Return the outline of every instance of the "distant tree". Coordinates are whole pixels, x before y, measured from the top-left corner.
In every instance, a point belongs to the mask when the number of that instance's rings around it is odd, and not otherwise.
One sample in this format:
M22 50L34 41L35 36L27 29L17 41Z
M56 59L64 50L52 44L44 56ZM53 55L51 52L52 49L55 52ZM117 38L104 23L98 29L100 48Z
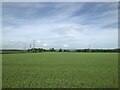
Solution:
M30 49L26 50L29 52L32 50Z
M76 49L75 52L81 52L81 50L80 49Z
M33 48L31 49L34 54L35 52L35 48Z
M62 52L62 49L60 47L59 52Z
M44 49L43 48L43 52L46 52L48 50Z
M43 52L44 51L43 48L38 48L38 52Z
M69 48L68 50L65 51L69 52Z
M54 52L57 51L53 48L50 48L49 50L50 52Z
M65 53L67 50L64 50Z
M53 52L56 50L53 48L50 50Z
M35 49L34 47L34 53L38 52L37 51L36 47Z

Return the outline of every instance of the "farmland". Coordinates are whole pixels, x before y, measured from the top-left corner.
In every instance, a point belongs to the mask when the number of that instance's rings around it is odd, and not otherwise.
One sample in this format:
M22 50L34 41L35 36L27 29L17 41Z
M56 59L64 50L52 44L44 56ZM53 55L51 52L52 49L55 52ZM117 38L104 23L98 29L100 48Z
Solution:
M63 52L47 52L43 53L31 53L11 54L3 54L3 70L3 78L2 76L3 81L2 82L3 88L113 88L118 87L118 54L116 53L87 53Z

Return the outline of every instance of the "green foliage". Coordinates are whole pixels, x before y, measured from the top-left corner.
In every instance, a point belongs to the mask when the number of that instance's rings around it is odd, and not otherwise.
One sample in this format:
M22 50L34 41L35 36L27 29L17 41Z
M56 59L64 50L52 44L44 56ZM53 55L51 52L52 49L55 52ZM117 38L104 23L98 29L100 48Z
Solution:
M53 48L50 48L49 50L50 52L54 52L57 51Z
M62 53L56 52L58 53L51 52L53 53L48 52L50 53L35 53L15 54L3 54L3 84L2 82L3 88L46 88L44 87L53 88L116 88L118 83L118 54L114 53L67 53Z
M22 53L26 53L26 51L24 50L2 50L2 52L1 50L2 54L13 54Z
M62 49L60 47L59 52L62 52Z

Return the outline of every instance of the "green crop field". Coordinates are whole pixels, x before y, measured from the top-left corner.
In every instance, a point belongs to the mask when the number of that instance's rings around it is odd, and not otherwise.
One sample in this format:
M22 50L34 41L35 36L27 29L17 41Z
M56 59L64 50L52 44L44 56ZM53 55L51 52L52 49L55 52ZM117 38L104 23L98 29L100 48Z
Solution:
M3 81L2 82L3 88L113 88L118 87L118 54L116 53L75 53L71 52L65 53L56 52L51 53L34 53L12 54L3 54L3 72L2 77Z

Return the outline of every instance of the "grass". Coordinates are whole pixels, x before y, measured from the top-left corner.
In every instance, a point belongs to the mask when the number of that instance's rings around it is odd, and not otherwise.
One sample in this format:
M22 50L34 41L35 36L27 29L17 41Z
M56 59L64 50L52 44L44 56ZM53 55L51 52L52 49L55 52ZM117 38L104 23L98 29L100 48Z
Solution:
M27 54L3 54L3 84L3 88L50 88L117 88L118 86L118 57L117 53L33 53L35 54L29 53L25 53Z

